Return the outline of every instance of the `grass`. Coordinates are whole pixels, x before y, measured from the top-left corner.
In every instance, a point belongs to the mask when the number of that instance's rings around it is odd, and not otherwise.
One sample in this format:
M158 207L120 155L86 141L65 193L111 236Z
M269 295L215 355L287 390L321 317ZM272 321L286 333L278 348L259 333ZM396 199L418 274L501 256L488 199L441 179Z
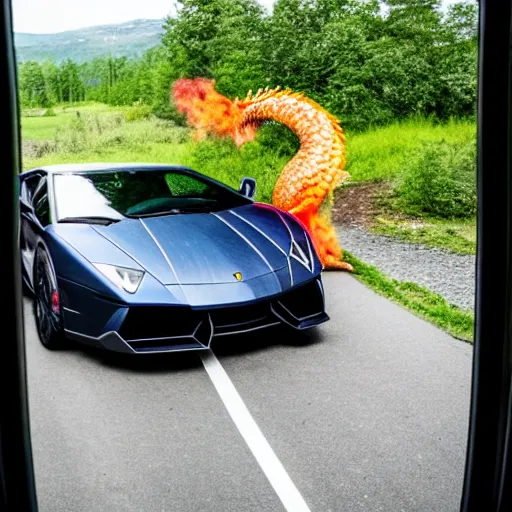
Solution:
M126 148L124 147L117 147L98 149L76 153L67 153L63 154L55 153L50 153L40 158L26 158L23 162L23 170L45 165L82 162L84 163L97 162L131 162L162 163L182 165L189 165L191 149L189 145L177 143L160 144L158 143L149 143L145 145L142 154L139 147Z
M429 247L444 249L455 253L475 255L476 251L476 224L475 220L460 221L447 221L427 218L418 220L398 221L378 217L375 223L370 230L375 233L396 238L409 243L419 243Z
M474 318L473 314L448 303L443 297L413 283L398 281L387 277L374 267L366 264L349 253L344 251L344 259L353 265L355 277L378 293L395 302L459 339L472 343L473 339Z
M52 107L55 116L46 117L43 115L46 109L28 109L22 112L21 123L22 139L40 141L52 139L57 134L59 130L69 128L76 117L78 112L80 114L90 115L94 114L102 116L115 113L124 112L128 108L113 107L99 103L86 103L73 106L68 105Z
M446 140L447 142L460 143L469 142L475 137L476 129L476 123L467 121L451 121L445 124L437 124L430 120L423 119L395 123L385 127L373 129L359 134L347 134L347 169L351 174L353 181L376 181L389 180L398 176L409 158L414 154L421 142Z
M56 134L58 129L70 124L74 116L68 115L59 115L61 116L49 117L22 117L21 120L22 138L30 140L47 140L52 138Z

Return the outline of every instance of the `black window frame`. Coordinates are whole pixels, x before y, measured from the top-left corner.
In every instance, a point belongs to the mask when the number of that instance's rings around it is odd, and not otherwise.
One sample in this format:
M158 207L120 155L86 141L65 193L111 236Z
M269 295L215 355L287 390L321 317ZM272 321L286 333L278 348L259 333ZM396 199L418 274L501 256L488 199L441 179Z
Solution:
M22 181L21 186L21 196L23 200L29 204L32 204L32 199L40 184L43 177L41 174L34 174L28 176ZM29 187L29 183L33 181L37 184L33 187Z
M49 188L48 180L46 176L43 176L34 193L32 197L32 205L34 209L34 214L37 219L42 226L45 227L51 224L51 213L50 209ZM46 201L47 205L47 213L43 216L39 213L38 208L41 202Z

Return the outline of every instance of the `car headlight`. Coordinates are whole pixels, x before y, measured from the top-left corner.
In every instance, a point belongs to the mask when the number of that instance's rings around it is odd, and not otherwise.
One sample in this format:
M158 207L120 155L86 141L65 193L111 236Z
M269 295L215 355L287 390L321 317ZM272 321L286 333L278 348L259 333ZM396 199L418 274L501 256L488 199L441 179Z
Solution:
M143 271L122 267L107 264L95 263L93 264L98 270L115 284L127 292L132 294L136 292L141 282L144 275Z

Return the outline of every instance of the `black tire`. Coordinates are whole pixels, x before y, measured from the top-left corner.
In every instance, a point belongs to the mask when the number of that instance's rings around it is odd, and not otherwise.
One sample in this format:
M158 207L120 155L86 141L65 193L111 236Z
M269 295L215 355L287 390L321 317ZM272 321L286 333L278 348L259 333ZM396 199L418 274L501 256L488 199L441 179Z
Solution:
M58 294L57 282L49 254L44 248L39 247L36 254L34 268L34 312L36 323L37 332L42 345L46 348L52 350L62 348L64 339L61 310L59 304L58 311L54 311L52 307L52 295L55 290Z

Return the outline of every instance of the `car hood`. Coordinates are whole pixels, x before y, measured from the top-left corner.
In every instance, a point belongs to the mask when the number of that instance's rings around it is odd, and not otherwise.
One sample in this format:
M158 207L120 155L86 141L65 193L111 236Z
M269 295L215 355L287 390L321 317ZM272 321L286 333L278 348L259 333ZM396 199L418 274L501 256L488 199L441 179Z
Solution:
M217 213L185 214L126 220L108 226L88 225L104 241L95 244L90 236L64 237L90 261L117 264L109 258L110 250L104 250L104 242L108 241L146 270L165 285L190 285L233 283L239 280L247 281L279 270L288 266L287 254L291 241L290 232L277 213L270 209L260 208L255 204Z

